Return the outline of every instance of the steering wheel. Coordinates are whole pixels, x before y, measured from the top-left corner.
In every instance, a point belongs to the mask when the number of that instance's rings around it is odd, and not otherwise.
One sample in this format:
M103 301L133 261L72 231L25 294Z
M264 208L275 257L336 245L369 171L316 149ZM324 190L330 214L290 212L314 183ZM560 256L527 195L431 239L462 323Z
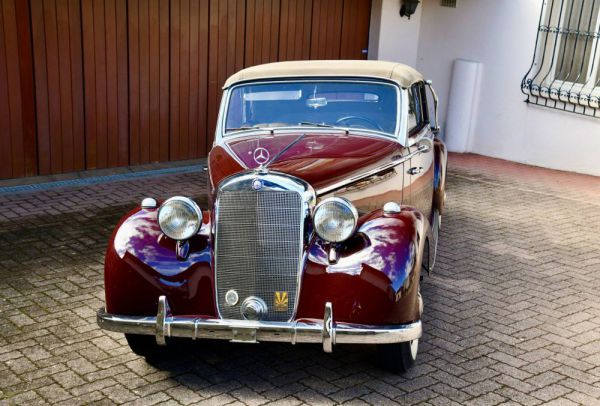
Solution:
M370 129L368 128L376 129L383 132L384 131L382 127L374 121L370 119L364 117L356 116L346 116L341 118L336 121L336 125L342 125L347 122L356 121L361 121L368 124L368 126L358 124L358 128L365 128ZM352 125L348 123L349 124L343 125L346 127L352 127Z

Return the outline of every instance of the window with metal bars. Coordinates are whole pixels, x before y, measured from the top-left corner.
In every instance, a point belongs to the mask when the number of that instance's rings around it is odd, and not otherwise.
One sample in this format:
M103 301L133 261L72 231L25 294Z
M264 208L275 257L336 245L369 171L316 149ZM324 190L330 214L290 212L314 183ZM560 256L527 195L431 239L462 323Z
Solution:
M600 36L600 0L543 0L534 57L530 68L522 82L522 90L527 96L526 102L600 118L600 52L599 48Z

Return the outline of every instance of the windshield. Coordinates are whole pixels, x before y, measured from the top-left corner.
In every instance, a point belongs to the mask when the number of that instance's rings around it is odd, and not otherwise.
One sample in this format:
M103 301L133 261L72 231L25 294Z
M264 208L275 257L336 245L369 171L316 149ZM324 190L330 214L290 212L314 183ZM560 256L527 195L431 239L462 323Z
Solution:
M373 130L393 135L396 131L398 117L398 88L391 84L353 81L355 82L329 81L304 81L298 82L262 83L242 85L233 88L230 95L226 117L225 133L254 128L297 126L307 125L344 127Z

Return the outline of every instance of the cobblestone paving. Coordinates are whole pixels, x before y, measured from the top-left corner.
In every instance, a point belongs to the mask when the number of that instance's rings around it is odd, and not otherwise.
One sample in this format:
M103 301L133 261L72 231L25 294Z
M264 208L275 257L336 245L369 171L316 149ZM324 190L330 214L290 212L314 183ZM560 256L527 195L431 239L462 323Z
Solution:
M339 346L332 355L323 354L318 346L273 344L246 345L212 342L185 344L167 359L151 366L130 352L122 336L97 329L94 312L103 304L102 262L106 241L120 216L147 194L162 198L174 194L203 195L205 186L203 174L171 175L132 181L0 197L0 404L58 403L63 404L111 403L164 404L366 404L414 403L435 404L600 404L600 198L570 194L568 181L559 187L544 188L544 180L512 182L488 169L514 166L494 160L479 159L481 167L453 165L448 178L448 199L435 274L424 279L423 295L425 299L424 332L417 365L406 375L394 375L379 370L373 363L373 347ZM583 180L597 187L600 180L588 177ZM572 177L580 189L582 176L563 175ZM554 177L549 170L543 179Z

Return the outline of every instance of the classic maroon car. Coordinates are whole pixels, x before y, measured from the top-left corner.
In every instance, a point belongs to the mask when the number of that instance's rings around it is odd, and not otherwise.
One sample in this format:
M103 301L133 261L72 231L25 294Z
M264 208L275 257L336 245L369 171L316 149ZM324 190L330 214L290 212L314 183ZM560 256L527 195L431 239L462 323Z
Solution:
M202 211L191 198L175 196L159 204L150 197L121 221L110 240L105 262L106 309L98 311L97 322L104 329L124 333L133 352L143 356L153 355L173 337L220 339L236 342L259 342L320 343L327 353L337 344L377 344L383 366L392 370L405 370L414 363L422 330L423 303L420 292L421 275L433 268L443 207L447 153L443 142L437 139L437 99L431 87L416 70L400 64L377 61L304 61L274 63L245 69L230 77L225 84L214 145L208 157L209 208Z

